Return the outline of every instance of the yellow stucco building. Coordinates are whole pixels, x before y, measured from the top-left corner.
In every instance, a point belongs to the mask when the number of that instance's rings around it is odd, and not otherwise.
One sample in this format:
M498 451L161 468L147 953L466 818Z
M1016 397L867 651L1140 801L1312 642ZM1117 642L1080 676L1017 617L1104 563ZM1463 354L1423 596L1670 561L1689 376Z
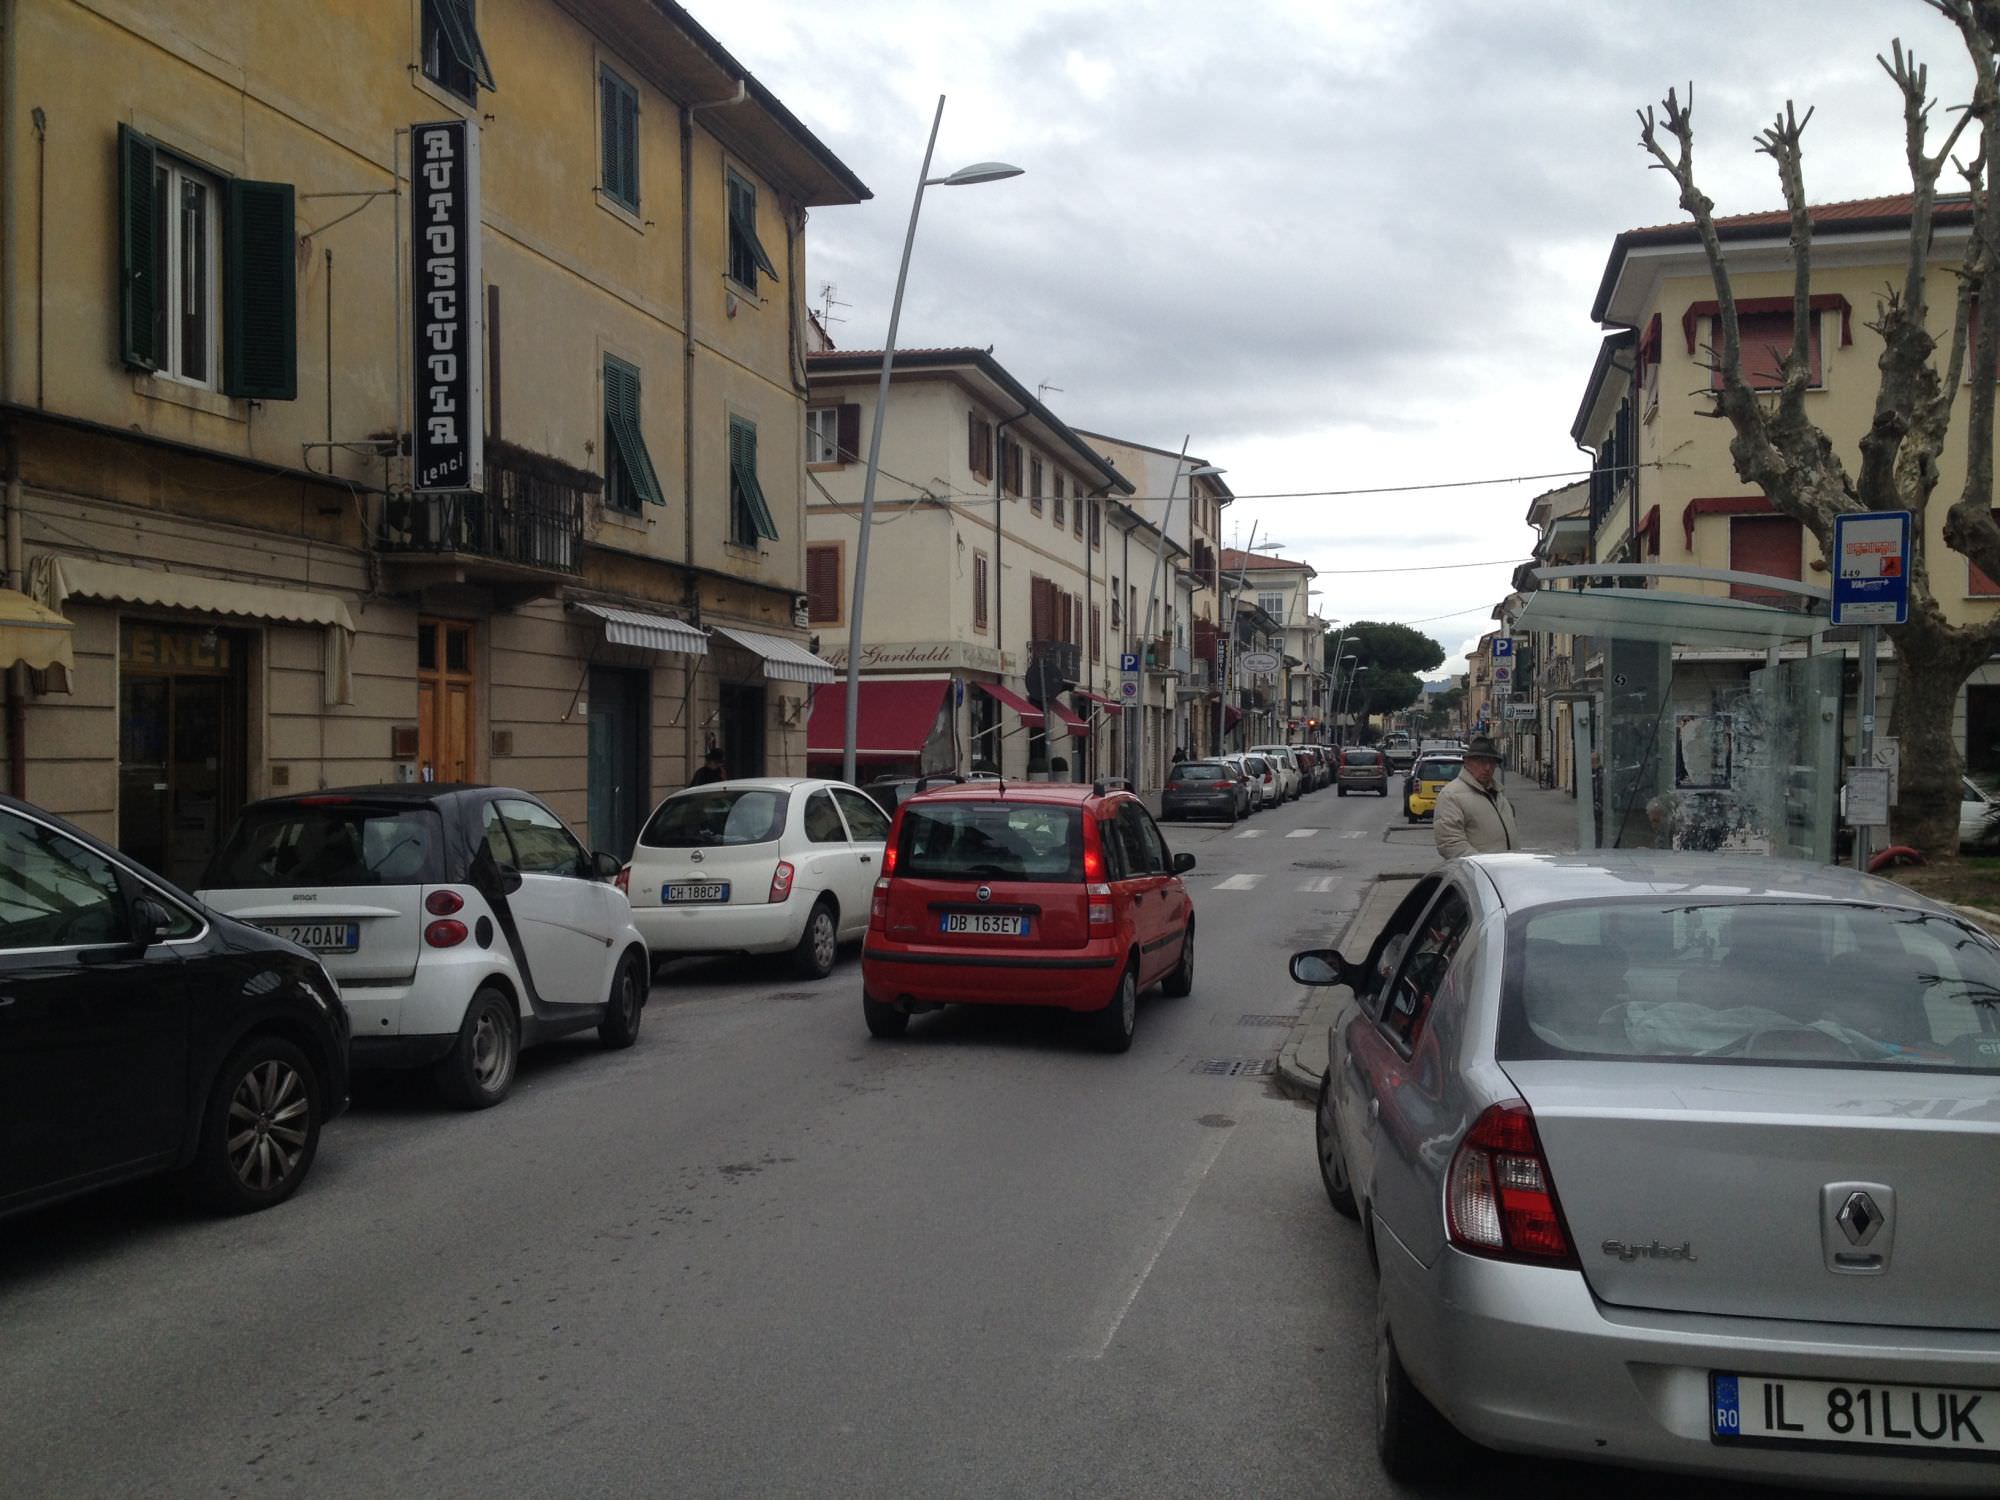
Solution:
M237 806L271 792L396 779L470 779L540 792L599 847L626 846L645 808L717 747L733 771L803 772L809 686L831 674L804 651L805 211L869 197L852 172L678 5L661 0L332 0L7 0L0 76L0 415L4 438L6 580L72 623L71 666L9 672L4 754L13 789L189 880ZM476 484L426 494L412 444L439 435L484 449ZM463 135L422 137L411 126L463 122ZM449 164L433 147L464 140Z

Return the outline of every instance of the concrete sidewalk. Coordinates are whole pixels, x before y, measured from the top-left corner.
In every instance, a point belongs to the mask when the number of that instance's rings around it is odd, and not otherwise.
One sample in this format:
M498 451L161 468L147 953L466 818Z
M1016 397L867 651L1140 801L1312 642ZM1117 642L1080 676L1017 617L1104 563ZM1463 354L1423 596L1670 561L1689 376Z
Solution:
M1335 946L1347 957L1356 961L1364 957L1409 891L1427 871L1438 864L1428 827L1400 829L1393 826L1383 837L1411 858L1407 871L1377 876ZM1296 1098L1315 1100L1328 1063L1329 1029L1340 1002L1337 987L1311 989L1303 1010L1279 1054L1277 1076L1280 1088ZM1515 812L1523 848L1556 853L1574 852L1577 846L1577 803L1569 794L1524 784L1518 779L1505 789Z

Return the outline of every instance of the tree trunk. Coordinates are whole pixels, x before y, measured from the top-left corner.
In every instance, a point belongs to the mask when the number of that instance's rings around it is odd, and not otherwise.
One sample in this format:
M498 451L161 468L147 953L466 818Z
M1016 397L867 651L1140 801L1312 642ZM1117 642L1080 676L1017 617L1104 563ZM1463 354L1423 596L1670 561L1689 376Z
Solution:
M1961 662L1957 642L1921 626L1914 615L1910 625L1900 628L1895 639L1896 684L1888 731L1898 741L1900 766L1897 804L1891 811L1891 841L1923 850L1934 860L1953 860L1957 855L1962 766L1953 726L1958 693L1977 661Z

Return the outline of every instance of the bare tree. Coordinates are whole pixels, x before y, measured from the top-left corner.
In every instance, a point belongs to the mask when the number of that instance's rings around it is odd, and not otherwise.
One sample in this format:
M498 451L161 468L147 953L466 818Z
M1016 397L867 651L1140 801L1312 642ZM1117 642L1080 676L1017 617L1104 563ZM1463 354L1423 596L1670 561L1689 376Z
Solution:
M1793 338L1775 394L1753 388L1744 377L1737 310L1711 201L1695 182L1691 84L1685 106L1671 89L1659 110L1642 110L1640 144L1675 181L1705 251L1719 306L1715 412L1734 428L1730 451L1739 477L1760 487L1778 512L1798 519L1830 557L1835 517L1850 512L1907 510L1914 513L1909 622L1888 630L1898 668L1890 730L1901 746L1900 800L1894 813L1893 836L1936 859L1956 857L1961 759L1951 732L1956 696L1972 671L2000 649L2000 618L1962 626L1948 622L1934 595L1925 553L1926 515L1940 480L1939 462L1969 354L1965 486L1946 514L1942 531L1947 546L2000 579L2000 528L1992 520L1995 360L2000 354L2000 299L1981 295L2000 248L2000 228L1987 175L2000 147L2000 117L1996 108L1996 46L2000 46L2000 0L1921 0L1956 25L1973 63L1975 91L1935 151L1926 150L1933 108L1926 69L1898 40L1879 62L1900 93L1913 198L1902 284L1885 286L1871 329L1881 336L1880 383L1871 424L1859 443L1859 469L1851 474L1828 435L1807 418L1812 222L1804 185L1802 137L1812 111L1799 119L1791 101L1755 142L1776 164L1789 218L1793 281ZM1972 236L1956 274L1954 330L1941 369L1927 319L1938 181L1949 164L1966 180ZM1963 137L1975 147L1968 161L1954 155Z

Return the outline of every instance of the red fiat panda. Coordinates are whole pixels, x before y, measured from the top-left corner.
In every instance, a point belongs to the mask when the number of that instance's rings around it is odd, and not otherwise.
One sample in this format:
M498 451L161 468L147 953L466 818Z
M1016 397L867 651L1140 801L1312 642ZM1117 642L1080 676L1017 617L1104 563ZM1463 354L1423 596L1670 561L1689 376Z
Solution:
M1158 982L1168 996L1185 996L1193 987L1194 913L1181 874L1194 865L1193 855L1172 853L1140 798L1102 784L973 782L921 794L900 805L887 843L884 874L876 883L862 961L865 1020L872 1035L889 1038L903 1033L910 1015L954 1004L1051 1006L1091 1014L1094 1040L1104 1051L1123 1052L1132 1042L1138 994Z

